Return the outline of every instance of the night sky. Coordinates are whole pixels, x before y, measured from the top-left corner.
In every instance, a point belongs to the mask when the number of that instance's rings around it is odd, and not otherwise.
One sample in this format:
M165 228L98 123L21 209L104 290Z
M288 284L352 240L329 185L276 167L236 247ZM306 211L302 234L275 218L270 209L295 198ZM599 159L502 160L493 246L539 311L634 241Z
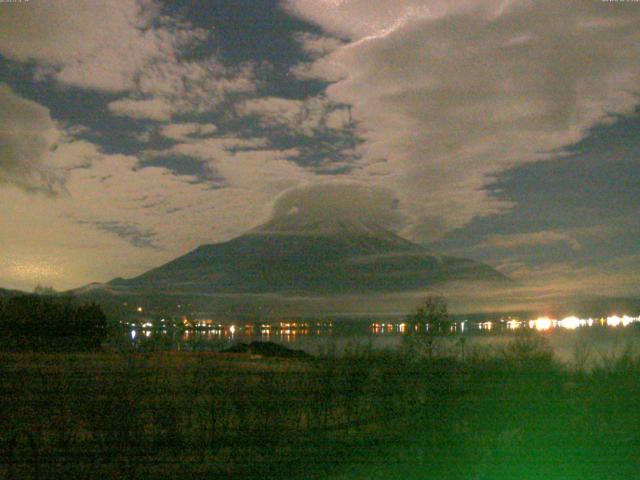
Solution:
M268 220L279 198L294 191L305 205L323 201L317 187L335 183L329 208L373 218L402 235L437 251L487 262L512 278L545 289L619 295L640 295L640 3L593 0L206 0L161 2L156 0L34 0L0 5L0 287L30 290L39 283L62 289L136 275L201 245L230 239ZM364 193L377 202L357 201Z

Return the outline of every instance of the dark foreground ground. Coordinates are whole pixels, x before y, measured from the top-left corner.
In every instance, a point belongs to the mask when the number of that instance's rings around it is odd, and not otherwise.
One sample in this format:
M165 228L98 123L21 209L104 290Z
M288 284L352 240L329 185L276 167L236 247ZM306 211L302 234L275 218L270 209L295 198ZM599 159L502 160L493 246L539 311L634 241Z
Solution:
M631 355L604 360L590 373L556 364L538 339L524 339L491 354L416 359L413 355L355 352L342 358L270 359L241 355L167 353L133 354L104 353L84 354L0 354L0 479L195 479L199 478L268 479L515 479L640 479L640 361Z

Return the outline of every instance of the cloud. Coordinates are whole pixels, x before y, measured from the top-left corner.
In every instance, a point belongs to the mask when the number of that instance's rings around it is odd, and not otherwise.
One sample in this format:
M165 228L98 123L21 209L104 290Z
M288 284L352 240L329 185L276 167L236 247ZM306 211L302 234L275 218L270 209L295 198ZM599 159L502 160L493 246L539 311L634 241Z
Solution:
M73 138L80 132L86 131L85 127L72 127L65 129L53 120L47 108L33 101L25 99L17 95L6 85L0 83L0 184L10 184L15 185L29 192L37 192L52 195L67 193L65 184L69 172L74 169L88 167L99 154L98 148L91 143Z
M175 114L189 114L210 112L230 97L252 94L256 88L254 67L249 63L235 67L227 67L221 64L215 56L197 61L186 61L170 56L152 64L139 73L134 91L127 96L110 103L109 108L114 114L139 119L144 118L159 121L169 121Z
M298 100L275 97L264 97L245 100L236 105L236 110L239 115L256 117L263 128L284 128L288 134L312 136L325 125L326 117L335 108L327 100L321 97L314 97L304 100Z
M267 124L271 123L275 123L287 125L292 125L301 118L304 102L299 100L294 100L275 97L264 97L254 99L246 100L236 107L237 111L243 115L256 115L262 117L263 122Z
M53 2L35 0L5 7L0 20L0 53L9 59L21 62L35 61L41 76L51 77L65 85L115 92L133 89L138 75L156 61L174 57L181 46L205 38L205 32L160 15L160 5L154 0L107 0L99 2L84 0L60 0Z
M188 175L177 174L168 168L159 166L144 166L138 156L106 154L90 142L74 141L64 144L62 156L67 164L65 186L67 194L56 201L56 216L62 215L74 225L68 231L91 228L113 235L139 249L152 248L164 253L170 252L175 256L202 243L225 240L248 230L269 217L274 199L282 192L293 187L314 180L314 175L289 159L298 153L294 150L266 150L264 139L214 138L187 136L185 141L160 152L147 152L146 157L155 156L186 156L196 159L215 172L216 184ZM182 124L169 129L172 134L182 134L212 131L212 125ZM61 158L53 163L59 168L63 168Z
M120 116L126 116L135 119L147 119L159 121L169 121L175 110L173 106L163 99L157 98L142 100L138 100L126 98L109 103L108 108L114 114Z
M7 87L0 87L0 204L0 223L13 226L0 232L0 245L13 262L2 278L24 278L28 272L55 275L63 285L141 272L202 243L226 240L268 219L276 200L275 214L295 208L314 213L363 216L400 229L417 240L433 239L479 215L505 211L510 205L491 196L484 187L506 169L553 155L584 137L591 126L634 109L640 68L635 43L640 12L636 6L575 1L403 0L293 0L286 2L290 11L321 26L324 34L296 34L307 62L292 69L297 76L330 82L326 91L307 99L252 97L274 89L262 87L259 66L249 63L229 67L216 55L188 58L189 46L199 45L208 33L162 15L159 3L152 0L116 0L101 2L61 0L53 4L33 0L5 8L0 23L0 53L9 60L33 65L39 77L54 79L60 87L71 86L109 92L111 114L163 122L131 135L149 139L153 148L170 147L131 155L109 154L84 139L95 136L56 124L47 108L18 96ZM577 249L576 237L542 228L538 233L487 237L503 249L565 242ZM263 137L248 138L227 131L235 126L192 123L188 119L234 115L226 110L232 103L240 117L252 117L264 130ZM211 179L182 174L198 169L167 167L186 158L212 172ZM296 148L279 146L281 133L305 137ZM24 193L34 190L65 193L47 201ZM164 159L164 167L145 160ZM158 142L158 133L172 142Z
M311 138L317 138L328 133L346 133L351 137L351 116L346 106L333 103L323 96L310 97L304 100L291 99L269 96L271 97L250 98L237 103L235 109L238 115L256 119L260 127L267 130L273 130L289 136L303 136ZM346 147L339 147L340 151ZM331 129L335 132L327 132Z
M63 180L58 172L47 160L50 156L61 134L51 117L47 108L17 95L6 85L0 83L0 184L14 184L29 190L51 193L58 191L62 186Z
M299 43L303 51L311 58L316 58L324 56L336 50L340 47L344 45L344 42L334 37L315 34L308 32L299 32L294 35L294 37Z
M172 124L161 127L161 134L165 137L177 141L188 141L190 138L207 136L216 132L218 128L212 124L188 123L180 123L178 124Z
M572 262L559 261L533 265L515 262L507 262L499 268L508 275L519 282L519 286L513 293L528 292L528 296L542 300L546 297L553 298L560 304L567 301L571 296L579 296L595 298L610 296L624 296L637 297L637 271L639 264L638 254L626 257L607 261L598 265L576 264ZM602 290L606 285L606 291ZM513 301L518 297L514 296Z
M483 242L479 245L482 247L514 249L515 248L526 247L543 246L558 243L567 243L573 250L578 251L583 248L577 239L567 234L551 231L540 231L538 232L515 234L495 235L491 235Z
M37 283L53 284L58 288L70 288L94 281L105 281L118 276L134 276L170 260L202 244L227 240L252 228L269 217L273 200L278 193L299 183L306 173L284 158L288 152L241 151L214 162L224 174L224 187L216 188L190 175L177 175L164 167L142 167L137 156L104 154L93 145L95 156L88 166L68 170L65 183L66 193L54 198L26 194L23 189L8 185L0 189L0 224L11 227L0 229L0 244L4 247L0 262L0 277L5 285L30 289ZM67 162L79 163L90 150L91 145L70 143L68 149Z
M252 93L256 89L254 65L250 63L241 64L233 67L224 65L214 54L199 61L168 58L160 62L156 62L144 70L141 74L138 81L138 89L141 94L146 95L172 99L183 109L187 106L193 109L207 109L217 105L229 95L234 94Z
M171 56L146 67L138 77L135 91L128 96L110 104L110 108L117 108L122 105L127 107L123 114L134 117L138 105L143 106L148 105L149 118L162 121L168 120L175 114L209 113L231 97L251 95L256 89L255 73L253 64L243 64L233 67L224 66L215 56L196 61L181 60Z
M356 153L360 158L359 180L392 188L411 220L405 234L419 240L431 240L469 222L472 218L506 211L511 205L492 197L485 188L497 174L515 166L560 154L566 147L582 140L597 123L610 121L613 114L630 114L638 103L637 93L640 76L637 50L630 47L636 42L640 11L633 5L614 5L604 2L505 1L377 0L374 5L364 0L289 0L284 5L296 15L320 25L324 31L349 41L296 73L332 82L325 92L328 102L351 105L358 136L363 140Z
M249 197L259 196L262 210L259 216L247 220L255 222L262 220L268 215L274 198L288 188L313 180L315 176L312 171L298 165L292 159L300 153L295 149L277 150L269 148L269 142L263 138L241 138L227 137L192 138L161 151L148 152L148 155L190 157L202 162L222 179L226 189L232 190L243 189Z
M338 108L328 113L325 119L325 123L326 127L335 130L341 130L348 126L351 122L350 112L345 108Z
M274 220L294 214L307 220L314 219L324 219L346 221L384 226L392 228L402 222L402 216L398 209L398 204L391 192L379 187L373 187L352 182L338 181L299 186L285 191L275 201L272 216Z
M171 155L191 157L197 159L208 162L213 162L220 158L230 156L236 151L256 150L263 151L268 147L269 141L265 138L242 138L231 136L223 136L220 137L185 138L182 142L178 142L170 148L158 151L149 151L145 154L152 156L166 156Z
M207 31L194 27L187 22L162 14L162 5L157 0L107 0L102 2L62 0L53 3L42 0L33 0L28 5L17 4L3 10L0 20L0 54L13 61L34 64L36 79L52 78L62 85L122 94L121 98L109 104L109 110L116 115L167 122L173 114L209 111L226 99L228 95L255 92L254 67L248 63L231 67L223 65L215 55L195 60L187 57L192 48L201 44L211 35Z
M79 224L93 226L116 235L138 247L151 246L170 251L183 250L197 239L201 241L213 235L214 215L206 215L202 212L220 210L215 198L221 195L206 184L196 182L195 178L189 175L177 175L164 167L147 167L141 168L137 157L131 156L102 154L90 167L71 171L68 176L67 187L71 201L61 203L60 207L64 214ZM169 223L172 228L165 228Z
M125 240L131 243L133 246L143 248L157 248L154 242L155 232L148 230L141 230L140 228L117 221L85 221L81 220L77 223L81 225L88 224L94 226L98 229L103 231L112 233Z
M70 136L52 120L48 108L20 97L3 85L0 89L0 136L3 148L0 169L3 186L0 190L0 223L12 227L0 230L0 241L6 261L0 262L0 276L11 285L29 288L29 283L45 282L64 288L95 280L107 280L115 276L139 274L201 244L225 240L249 230L269 217L274 199L283 191L312 180L315 175L290 160L298 151L269 149L267 140L262 138L206 137L217 131L213 125L192 123L165 125L160 131L177 142L171 147L161 152L148 152L143 156L104 153L96 144ZM216 185L193 176L177 174L169 168L145 165L140 160L155 155L189 156L216 171ZM25 193L36 189L50 191L55 187L65 190L63 195L45 199Z

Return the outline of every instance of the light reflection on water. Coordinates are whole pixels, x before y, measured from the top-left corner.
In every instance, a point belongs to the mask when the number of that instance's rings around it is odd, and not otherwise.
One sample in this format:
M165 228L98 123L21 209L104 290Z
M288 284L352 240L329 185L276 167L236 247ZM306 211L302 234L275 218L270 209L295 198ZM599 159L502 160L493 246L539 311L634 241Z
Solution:
M369 323L361 322L352 323L346 320L335 324L328 322L323 323L307 322L282 322L247 324L224 324L201 323L199 327L187 329L169 328L164 323L154 329L150 321L130 326L128 341L139 350L155 349L197 351L217 351L239 342L270 341L315 354L331 351L339 354L349 350L367 348L396 350L401 344L402 338L412 327L405 321L390 321ZM529 319L508 318L483 322L460 321L450 324L451 335L443 342L454 348L462 335L468 340L467 347L496 348L512 340L515 331L529 330L542 332L559 358L568 361L575 351L577 342L586 342L594 345L596 353L602 356L614 350L620 351L631 342L640 348L640 329L628 329L631 325L640 321L640 317L612 315L600 318L581 318L570 316L559 319L544 317Z

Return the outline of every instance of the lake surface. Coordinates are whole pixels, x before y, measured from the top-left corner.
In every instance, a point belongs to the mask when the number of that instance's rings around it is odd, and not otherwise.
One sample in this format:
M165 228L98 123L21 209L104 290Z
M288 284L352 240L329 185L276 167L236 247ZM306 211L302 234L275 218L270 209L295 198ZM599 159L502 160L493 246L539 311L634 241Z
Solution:
M404 321L320 320L286 321L243 324L228 323L223 325L202 320L192 328L178 329L148 322L130 325L127 335L127 342L136 350L144 351L161 349L183 351L218 351L240 342L267 341L281 344L294 349L300 349L315 355L329 353L342 354L366 349L383 350L393 350L400 347L409 327ZM558 319L543 317L527 320L512 318L505 318L492 321L457 321L450 324L450 334L439 340L440 348L455 352L478 350L489 351L499 349L514 339L519 332L528 331L538 332L543 337L559 359L564 362L573 362L578 357L594 362L621 355L624 351L640 352L640 317L612 315L600 318L585 318L569 317Z

